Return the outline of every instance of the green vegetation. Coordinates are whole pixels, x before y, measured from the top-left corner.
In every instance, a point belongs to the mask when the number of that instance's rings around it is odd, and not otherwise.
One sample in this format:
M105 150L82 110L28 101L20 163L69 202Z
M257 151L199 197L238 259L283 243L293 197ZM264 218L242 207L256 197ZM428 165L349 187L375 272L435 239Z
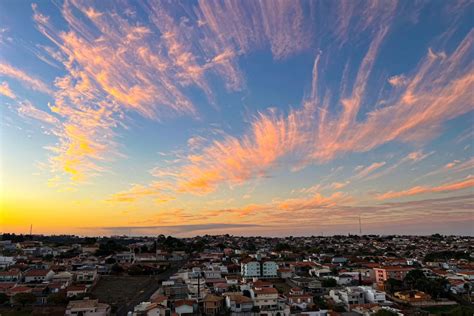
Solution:
M99 244L99 248L94 255L98 256L106 256L114 254L118 252L124 251L128 250L128 248L118 243L113 240L107 240L107 242Z
M430 314L448 316L470 316L474 315L474 307L470 306L458 305L453 305L449 306L443 306L429 307L422 309L429 312Z
M337 282L336 279L332 278L326 278L328 279L323 279L322 282L322 286L325 287L333 287L337 286Z
M424 259L425 262L429 262L439 260L455 259L459 260L460 259L471 260L470 255L468 252L461 251L457 251L445 250L447 251L432 252L427 254Z
M415 289L429 294L433 299L437 299L442 296L445 296L448 282L445 278L427 278L421 270L416 269L407 273L405 277L403 282L406 287L410 289Z
M16 304L18 304L24 307L26 305L30 305L36 302L36 298L33 294L29 293L19 293L14 296L13 297L13 302Z

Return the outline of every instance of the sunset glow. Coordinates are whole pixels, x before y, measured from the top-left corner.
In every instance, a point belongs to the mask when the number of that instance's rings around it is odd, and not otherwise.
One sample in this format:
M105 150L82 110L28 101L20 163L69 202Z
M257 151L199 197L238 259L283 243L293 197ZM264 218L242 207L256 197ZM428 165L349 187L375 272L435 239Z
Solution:
M32 224L35 233L93 235L131 234L136 235L169 234L180 236L224 233L253 236L316 235L358 233L360 216L364 233L451 234L473 235L474 229L474 95L474 39L472 2L466 1L334 1L71 1L0 1L0 167L1 231L27 234Z

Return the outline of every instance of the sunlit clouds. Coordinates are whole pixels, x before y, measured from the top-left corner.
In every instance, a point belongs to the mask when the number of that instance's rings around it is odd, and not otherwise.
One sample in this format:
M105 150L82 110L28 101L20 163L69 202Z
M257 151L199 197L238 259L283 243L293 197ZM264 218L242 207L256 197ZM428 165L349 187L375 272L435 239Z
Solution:
M2 162L7 181L15 183L4 191L9 208L17 202L22 187L32 195L22 208L35 215L33 199L50 212L71 212L82 232L93 226L93 218L81 225L80 214L109 217L111 222L94 225L103 232L120 231L134 225L141 231L164 229L181 234L209 229L216 232L227 229L282 234L300 226L309 235L312 225L323 231L346 229L361 215L373 231L430 218L433 227L441 227L445 211L455 225L469 219L474 168L472 140L474 31L468 15L470 3L409 3L394 1L198 1L194 2L152 1L95 2L68 0L51 3L0 3L1 16L0 23L0 83L2 151L9 156ZM10 216L17 226L30 219ZM62 203L50 205L56 199Z

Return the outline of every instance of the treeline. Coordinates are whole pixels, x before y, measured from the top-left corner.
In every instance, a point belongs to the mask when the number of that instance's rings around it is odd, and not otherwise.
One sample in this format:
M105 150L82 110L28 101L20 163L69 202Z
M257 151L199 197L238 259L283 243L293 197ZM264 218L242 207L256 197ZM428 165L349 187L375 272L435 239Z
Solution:
M424 259L425 262L430 262L440 260L457 259L455 260L463 259L467 260L472 261L472 257L471 259L469 252L459 251L446 250L444 251L432 252L427 254Z

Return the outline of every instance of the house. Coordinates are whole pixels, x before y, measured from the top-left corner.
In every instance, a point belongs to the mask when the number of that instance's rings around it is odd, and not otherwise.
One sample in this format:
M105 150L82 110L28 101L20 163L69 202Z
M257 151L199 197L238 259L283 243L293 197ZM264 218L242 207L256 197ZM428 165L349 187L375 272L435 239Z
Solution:
M336 290L330 290L329 295L333 301L337 304L343 304L347 306L356 304L358 305L366 303L365 298L365 294L363 290L358 287L345 287L347 288Z
M71 285L66 288L66 296L68 297L72 297L80 295L87 293L87 287L84 285Z
M20 270L18 269L12 269L8 271L0 271L0 282L13 282L15 283L20 281L22 276L22 274Z
M134 309L132 316L161 316L165 314L161 311L165 308L156 303L146 302L141 302L141 303L135 306Z
M223 297L210 294L206 295L203 301L204 314L208 315L218 315L223 309Z
M109 304L100 303L96 300L83 299L85 300L80 300L70 301L67 306L65 314L67 316L71 315L72 316L109 316L111 313L111 309Z
M248 315L252 311L253 305L253 300L250 298L246 296L239 294L227 294L229 295L225 295L225 303L227 308L231 310L231 315L236 316L238 316L243 315L241 316Z
M338 285L342 285L342 286L346 285L350 285L353 281L354 280L352 275L346 274L341 274L332 278L336 279Z
M431 300L431 296L421 291L411 290L407 291L394 292L394 296L398 299L407 303L420 302L428 301Z
M292 277L293 274L291 269L289 268L279 268L277 271L278 277L283 279L287 279Z
M269 311L278 309L278 293L277 289L273 288L258 288L251 291L251 295L254 301L254 305L259 308L260 311Z
M330 291L330 297L337 303L342 303L346 305L363 304L380 304L387 303L386 296L385 292L378 291L368 286L355 286L353 287L347 287L343 289Z
M84 268L79 270L73 271L75 277L75 281L81 283L93 283L97 280L98 276L98 274L97 269L93 268Z
M52 282L64 284L68 285L72 283L73 279L73 274L69 272L65 271L61 271L63 272L59 272L53 276L52 281Z
M474 282L474 271L464 270L460 270L462 271L457 272L457 275L462 277L464 280L472 282L473 280Z
M121 264L126 263L134 263L135 261L135 253L131 252L123 252L115 254L115 258L117 262L117 263Z
M0 269L6 269L15 264L16 262L15 258L14 257L4 256L0 256Z
M331 261L332 264L335 264L342 265L346 263L347 263L348 259L344 257L333 257Z
M194 306L195 302L196 301L192 300L182 299L184 300L176 300L174 304L175 312L180 316L194 315Z
M314 304L313 299L313 295L305 293L301 288L293 288L289 291L291 292L286 296L288 304L293 307L297 307L302 310L306 310L308 307L313 305Z
M44 269L28 269L24 274L24 282L27 283L39 283L44 282L51 281L53 277L55 274L52 270Z

